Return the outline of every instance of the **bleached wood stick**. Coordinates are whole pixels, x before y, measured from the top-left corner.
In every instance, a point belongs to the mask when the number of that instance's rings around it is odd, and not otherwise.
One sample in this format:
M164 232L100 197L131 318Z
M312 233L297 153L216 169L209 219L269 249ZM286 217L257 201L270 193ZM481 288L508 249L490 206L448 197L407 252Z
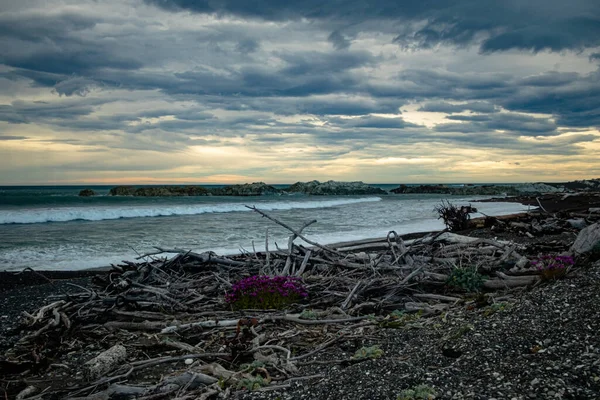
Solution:
M344 310L348 307L354 296L359 287L362 283L362 281L360 281L356 283L356 284L349 294L348 296L342 304L341 307L342 310Z
M312 252L311 250L307 250L303 260L299 269L296 273L295 275L298 276L302 276L306 268Z
M260 210L254 206L250 206L246 205L246 207L260 214L264 217L276 223L292 232L296 236L306 242L312 245L320 248L326 251L337 255L343 257L343 254L342 254L336 250L320 244L309 239L302 235L301 232L292 228L288 225L270 216L264 212Z
M434 294L424 293L418 293L413 295L415 297L423 299L429 299L436 300L453 303L461 300L460 298L448 296Z
M241 267L247 265L243 262L236 261L223 257L214 256L209 252L200 254L194 252L181 249L166 249L159 247L154 247L159 251L152 253L148 253L142 256L135 258L137 259L151 255L154 255L164 253L174 253L187 256L192 258L202 263L208 263L210 262L223 265L232 266L236 266Z

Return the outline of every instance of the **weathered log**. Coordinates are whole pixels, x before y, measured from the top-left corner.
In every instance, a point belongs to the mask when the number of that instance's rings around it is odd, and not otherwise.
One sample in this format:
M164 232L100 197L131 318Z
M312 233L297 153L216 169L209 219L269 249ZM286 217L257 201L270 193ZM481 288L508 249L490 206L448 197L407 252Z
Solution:
M117 367L127 358L127 351L125 347L119 344L117 344L88 361L84 365L83 372L86 379L91 380L96 379L115 369Z
M412 296L423 299L425 299L439 300L440 301L453 303L463 300L457 297L447 296L435 294L425 293L417 293Z

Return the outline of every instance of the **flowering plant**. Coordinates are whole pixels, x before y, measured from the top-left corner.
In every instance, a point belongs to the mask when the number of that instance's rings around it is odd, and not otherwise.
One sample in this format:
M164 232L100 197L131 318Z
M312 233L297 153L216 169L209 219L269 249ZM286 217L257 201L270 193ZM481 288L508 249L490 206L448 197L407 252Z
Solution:
M283 276L266 276L256 275L241 280L232 286L231 292L227 293L225 297L226 302L238 309L248 309L252 308L263 309L280 309L287 305L298 301L309 296L299 277Z
M560 277L565 275L570 267L574 265L574 261L573 257L569 256L551 255L543 255L536 260L532 261L532 265L537 268L540 272L543 278L550 279Z

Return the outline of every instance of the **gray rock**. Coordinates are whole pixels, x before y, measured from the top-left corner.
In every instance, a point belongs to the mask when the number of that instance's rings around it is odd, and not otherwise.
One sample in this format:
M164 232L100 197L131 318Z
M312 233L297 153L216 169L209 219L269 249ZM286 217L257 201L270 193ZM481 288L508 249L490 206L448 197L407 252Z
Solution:
M567 222L570 226L576 229L584 229L587 225L586 221L583 219L568 219Z
M234 185L226 186L221 188L217 188L211 189L212 195L221 196L250 196L273 195L281 193L279 190L272 186L268 185L263 182L256 182L254 183L249 183L238 185Z
M580 255L589 252L596 246L600 244L600 223L596 223L585 228L580 232L572 246L571 245L570 251L576 255Z
M383 189L370 186L360 181L352 182L342 182L334 181L320 182L315 180L308 182L298 182L289 187L286 191L292 193L301 193L313 195L357 195L374 194L383 195L388 193Z
M559 188L543 183L525 183L523 184L515 185L515 189L520 193L539 193L537 194L546 193L550 193L563 192L564 190L563 188Z

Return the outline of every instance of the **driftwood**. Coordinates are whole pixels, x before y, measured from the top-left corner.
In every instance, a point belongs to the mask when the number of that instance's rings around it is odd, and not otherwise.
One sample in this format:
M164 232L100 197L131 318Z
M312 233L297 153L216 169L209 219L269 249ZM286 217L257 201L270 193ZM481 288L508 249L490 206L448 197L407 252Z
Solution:
M320 375L302 376L299 367L318 362L309 360L343 342L349 343L386 327L402 327L404 323L398 316L414 314L421 326L438 323L425 317L466 306L473 297L465 288L452 286L451 278L457 269L474 268L483 276L479 292L509 292L540 283L540 274L528 263L539 255L540 248L530 248L522 243L475 237L445 231L427 234L409 240L393 232L382 238L326 245L312 241L302 232L315 221L309 221L297 229L254 207L249 207L260 215L291 231L287 249L269 249L268 232L263 253L247 253L226 257L180 249L162 249L138 257L138 262L126 262L95 278L92 287L72 286L77 292L54 296L53 302L24 316L20 340L9 350L0 366L0 375L10 378L11 386L5 388L8 398L71 398L108 399L120 397L149 399L174 397L189 398L227 397L245 385L259 385L258 390L286 387L295 380L317 379ZM308 298L283 310L233 310L223 298L237 280L266 272L272 275L293 275L301 278L309 294ZM532 236L550 229L574 229L554 216L536 216L519 219L519 225L489 220L500 229L524 230ZM13 371L36 371L40 374L49 373L51 367L66 370L74 377L68 386L59 380L34 379ZM141 379L146 371L169 364L170 375L159 374L155 379ZM74 361L66 354L96 354L95 358ZM557 252L569 249L550 242L547 247ZM328 363L352 363L358 361L330 359ZM307 247L296 244L297 238L313 246ZM84 365L83 374L76 375L79 365ZM98 343L109 350L100 352ZM171 258L158 256L171 253Z
M121 364L127 357L127 351L125 347L119 344L116 345L101 353L84 364L84 376L89 380L93 380L98 378L111 371Z

